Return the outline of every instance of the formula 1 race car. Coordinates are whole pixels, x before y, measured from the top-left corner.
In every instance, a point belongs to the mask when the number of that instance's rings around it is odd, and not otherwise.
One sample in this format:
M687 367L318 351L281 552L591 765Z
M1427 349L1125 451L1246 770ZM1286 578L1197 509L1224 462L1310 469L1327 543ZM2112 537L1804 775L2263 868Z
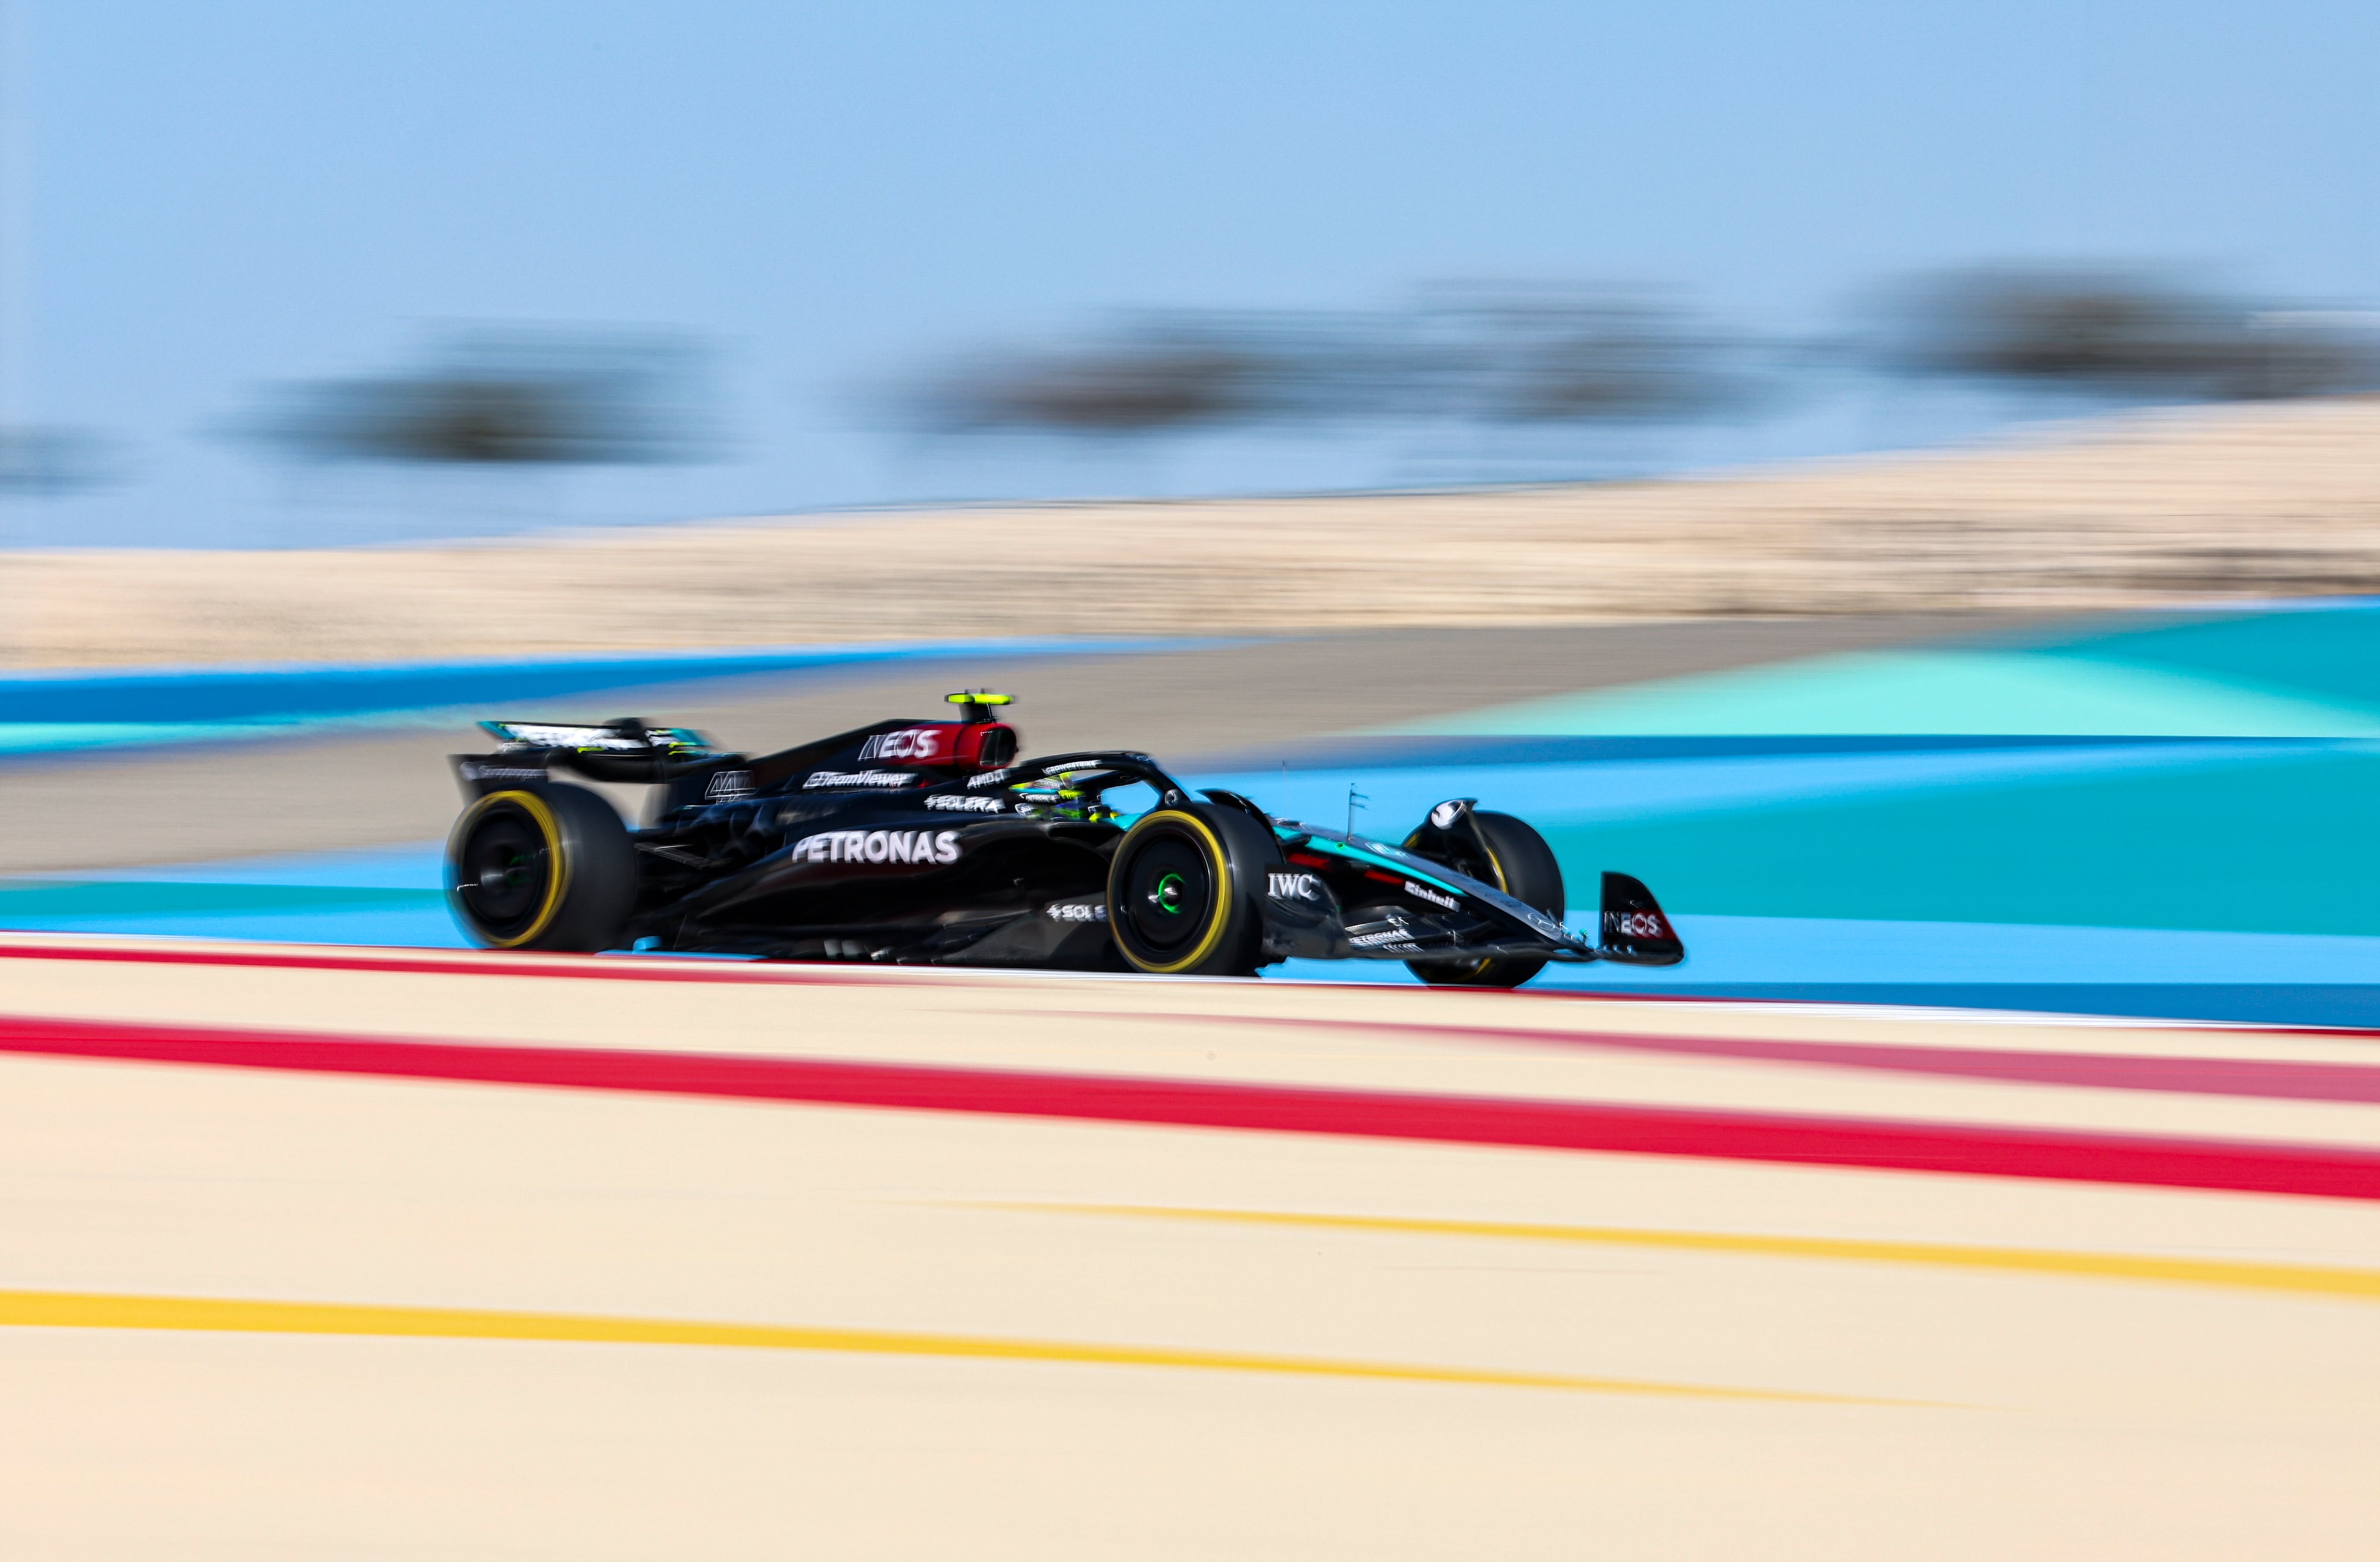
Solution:
M698 733L626 719L598 726L486 721L498 750L452 760L468 802L446 847L448 899L466 933L490 948L594 951L626 947L776 958L1242 975L1288 958L1401 960L1429 984L1507 988L1529 980L1549 961L1675 964L1684 950L1653 895L1633 878L1604 873L1599 942L1565 927L1565 887L1553 852L1528 824L1459 798L1439 804L1400 846L1270 817L1246 797L1216 789L1194 794L1143 753L1084 752L1018 761L1015 730L995 717L1008 696L973 692L950 696L953 720L885 721L759 757L715 751ZM643 788L642 828L630 829L614 797Z

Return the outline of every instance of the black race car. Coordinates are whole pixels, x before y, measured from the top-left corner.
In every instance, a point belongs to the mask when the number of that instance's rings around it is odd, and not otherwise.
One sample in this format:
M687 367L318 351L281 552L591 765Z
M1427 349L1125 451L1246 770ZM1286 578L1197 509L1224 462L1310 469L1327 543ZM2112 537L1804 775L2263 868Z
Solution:
M1243 795L1212 789L1194 794L1144 753L1087 751L1019 761L1015 730L997 718L1007 696L969 691L946 720L888 720L760 757L717 751L696 733L625 719L601 726L484 721L500 747L452 761L468 801L446 848L448 897L463 929L487 947L591 951L626 947L793 959L1245 975L1287 958L1403 960L1426 983L1517 987L1551 961L1675 964L1684 949L1648 890L1626 875L1604 873L1599 942L1565 927L1565 887L1553 852L1523 820L1457 799L1439 804L1400 846L1273 817ZM631 830L613 800L624 786L645 789L644 826Z

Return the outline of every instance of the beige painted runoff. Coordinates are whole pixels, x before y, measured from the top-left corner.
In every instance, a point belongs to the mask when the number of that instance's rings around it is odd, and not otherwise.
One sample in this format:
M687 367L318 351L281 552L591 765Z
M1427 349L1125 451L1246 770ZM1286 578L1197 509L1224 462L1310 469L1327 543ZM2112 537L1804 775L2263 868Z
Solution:
M2380 1271L2380 1210L2335 1201L0 1056L0 1320L24 1294L269 1302L405 1309L455 1328L405 1336L0 1325L0 1556L28 1558L847 1556L1082 1558L1569 1556L2000 1559L2010 1556L2364 1558L2380 1526L2380 1300L2259 1289L2255 1273ZM1597 1024L1668 1034L2352 1059L2343 1037L1748 1006L1612 1004L1284 985L802 973L755 986L551 979L525 957L472 975L0 961L0 1011L588 1046L651 1046L1188 1077L1691 1100L1998 1120L2133 1120L2128 1094L1919 1081L1802 1066L1634 1059L1576 1044ZM795 1347L468 1337L486 1314L792 1330ZM1694 1244L1727 1233L1875 1243L1862 1258ZM1942 1250L2054 1250L2073 1273L1961 1267ZM2192 1126L2266 1124L2269 1104L2176 1096ZM2184 1280L2141 1280L2089 1266L2124 1256L2200 1261ZM1404 1034L1414 1023L1539 1032L1547 1042ZM1281 1361L1383 1368L1368 1378L1271 1370ZM2290 1119L2289 1132L2327 1143L2345 1132L2330 1117ZM956 1339L1008 1351L934 1354L914 1344Z

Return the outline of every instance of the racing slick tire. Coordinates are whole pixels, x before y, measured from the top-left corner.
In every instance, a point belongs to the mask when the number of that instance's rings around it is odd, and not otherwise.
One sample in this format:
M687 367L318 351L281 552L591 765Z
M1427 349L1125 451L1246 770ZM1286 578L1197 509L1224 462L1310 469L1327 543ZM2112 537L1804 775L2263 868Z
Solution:
M1262 933L1260 902L1268 863L1278 863L1278 851L1269 832L1235 809L1187 802L1142 816L1118 845L1111 862L1107 890L1109 926L1117 950L1133 970L1155 975L1252 975L1258 963Z
M1475 811L1471 815L1483 850L1427 853L1449 867L1488 883L1560 922L1566 914L1566 894L1558 860L1541 835L1524 820L1507 814ZM1537 957L1506 956L1464 963L1407 962L1408 968L1424 983L1444 986L1504 988L1518 987L1537 975L1548 962ZM1419 851L1420 830L1405 842L1407 849Z
M619 815L605 799L581 787L556 785L536 790L506 790L485 794L468 805L450 833L445 859L449 904L468 937L489 948L591 952L617 946L633 908L637 872L634 849Z

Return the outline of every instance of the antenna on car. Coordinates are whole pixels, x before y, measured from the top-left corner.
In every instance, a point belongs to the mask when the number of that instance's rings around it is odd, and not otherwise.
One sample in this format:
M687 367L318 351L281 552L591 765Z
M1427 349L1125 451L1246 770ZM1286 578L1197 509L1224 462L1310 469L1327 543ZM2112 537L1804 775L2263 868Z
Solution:
M993 719L990 708L1014 704L1014 696L995 693L988 689L958 691L945 696L946 702L960 706L959 717L964 721L971 723L988 721Z
M1367 810L1368 795L1360 793L1353 782L1349 785L1346 834L1353 837L1353 814L1360 808Z

